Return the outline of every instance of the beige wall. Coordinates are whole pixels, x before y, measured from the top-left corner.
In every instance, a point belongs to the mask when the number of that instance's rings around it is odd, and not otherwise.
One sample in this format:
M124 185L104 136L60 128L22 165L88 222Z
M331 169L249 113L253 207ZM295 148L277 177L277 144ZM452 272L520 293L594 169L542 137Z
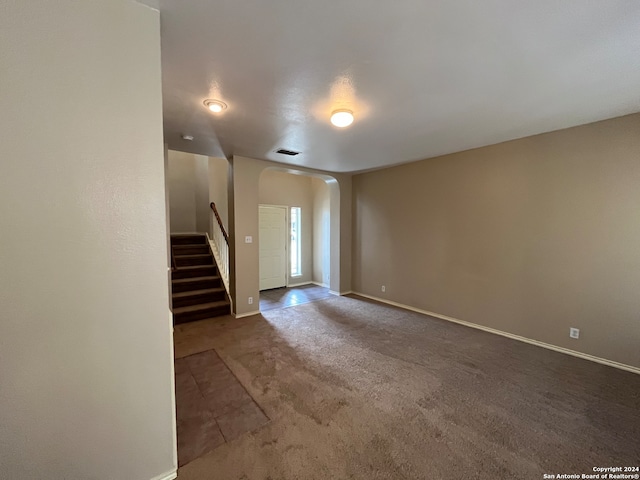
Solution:
M208 157L187 153L169 150L168 157L170 220L171 233L188 233L199 232L203 233L209 231L209 186Z
M329 186L323 179L312 177L313 205L313 272L312 281L327 286L329 285L330 265L330 191Z
M295 206L301 208L302 229L301 234L301 261L302 275L295 277L288 276L288 285L312 282L313 262L312 240L313 214L313 203L312 178L308 176L298 175L271 170L265 170L259 178L259 204L274 205L291 207Z
M211 217L209 183L209 158L205 156L196 155L195 168L195 213L196 231L204 233L210 231L210 221Z
M640 294L640 114L638 114L355 176L354 181L354 289L359 292L633 366L640 367ZM569 339L569 326L581 328L580 340Z
M195 191L195 155L186 153L169 150L168 165L168 173L170 216L170 227L171 233L190 232L196 232Z
M225 158L209 157L209 203L214 202L226 231L229 232L228 192L229 174L229 161Z
M167 478L175 468L172 330L168 301L161 90L159 13L132 1L71 0L2 2L0 21L0 133L0 271L0 385L0 477L13 480L53 479L86 480Z
M279 168L284 171L292 168L278 163L236 156L232 159L232 183L231 192L233 203L230 212L230 223L233 234L231 281L231 290L234 297L234 307L238 316L259 310L257 301L259 294L258 242L248 244L244 242L245 236L258 237L259 178L265 168ZM330 181L331 207L331 264L330 287L338 293L351 290L351 229L352 225L351 206L352 193L351 176L346 174L332 174L296 166L296 170L312 174L323 175ZM254 304L248 304L248 297L254 298Z

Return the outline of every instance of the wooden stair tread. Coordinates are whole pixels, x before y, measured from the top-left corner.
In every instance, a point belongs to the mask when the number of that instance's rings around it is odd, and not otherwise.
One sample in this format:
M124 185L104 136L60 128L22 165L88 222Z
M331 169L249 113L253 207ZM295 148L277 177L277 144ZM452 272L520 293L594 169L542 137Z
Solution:
M216 264L210 265L195 265L179 266L175 268L176 271L180 271L199 269L209 269L216 266L214 265Z
M222 285L222 279L218 269L208 241L204 235L192 235L176 236L172 235L171 240L172 267L171 277L174 325L230 314L230 302Z
M203 310L218 308L223 307L227 307L230 305L228 301L222 300L223 301L212 302L182 307L174 308L173 311L174 314L180 314L200 311Z
M208 254L210 250L208 245L176 245L171 247L173 250L174 254L186 255L191 254L195 254L197 253L182 253L185 252L189 252L195 250L202 252L197 254Z
M190 283L194 283L202 281L216 280L220 280L222 278L219 276L204 276L200 277L192 277L181 279L176 279L172 280L172 283L177 284Z
M205 289L195 290L183 292L175 293L172 295L174 299L178 298L187 297L195 295L199 295L211 293L217 293L224 292L224 288L212 288L210 289Z
M172 245L195 245L193 244L201 245L205 245L207 242L206 236L199 234L190 235L186 234L184 235L171 235L171 241Z

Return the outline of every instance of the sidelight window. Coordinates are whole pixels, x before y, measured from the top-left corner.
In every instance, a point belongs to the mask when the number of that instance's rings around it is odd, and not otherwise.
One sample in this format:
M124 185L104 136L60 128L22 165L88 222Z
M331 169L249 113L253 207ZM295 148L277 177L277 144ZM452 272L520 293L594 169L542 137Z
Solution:
M291 257L290 261L291 269L291 276L298 276L302 275L301 266L301 207L291 207L290 212L290 232L291 242L290 251Z

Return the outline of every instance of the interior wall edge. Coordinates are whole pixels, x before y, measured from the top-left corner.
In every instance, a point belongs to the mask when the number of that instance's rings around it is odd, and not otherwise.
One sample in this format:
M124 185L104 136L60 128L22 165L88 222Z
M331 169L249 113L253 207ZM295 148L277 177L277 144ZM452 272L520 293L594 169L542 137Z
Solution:
M177 469L174 469L167 472L165 472L157 476L152 478L151 480L173 480L177 478Z

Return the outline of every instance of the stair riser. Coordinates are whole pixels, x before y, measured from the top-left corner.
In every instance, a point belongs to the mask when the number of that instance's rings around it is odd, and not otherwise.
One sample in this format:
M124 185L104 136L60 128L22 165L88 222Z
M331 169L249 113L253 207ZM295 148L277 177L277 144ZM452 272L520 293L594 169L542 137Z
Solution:
M196 236L171 236L171 246L180 245L206 245L207 241L205 235L200 235Z
M230 306L225 306L223 307L213 308L205 310L200 311L174 315L174 324L180 324L219 316L226 315L230 313Z
M175 261L176 267L181 267L203 265L213 265L213 259L210 255L205 257L187 257L183 258L179 257L174 257Z
M176 284L172 285L172 293L180 293L189 291L206 289L215 288L221 288L222 286L220 280L206 280L202 281L198 281L185 283Z
M213 293L201 294L184 297L174 298L172 302L173 308L177 308L205 303L209 303L224 300L225 298L224 292L219 292L217 293Z
M173 246L173 255L187 255L206 254L210 253L208 245L187 245L183 246Z
M174 270L172 273L172 279L183 279L196 277L209 276L217 276L217 268L213 265L206 268L193 269L185 270Z

